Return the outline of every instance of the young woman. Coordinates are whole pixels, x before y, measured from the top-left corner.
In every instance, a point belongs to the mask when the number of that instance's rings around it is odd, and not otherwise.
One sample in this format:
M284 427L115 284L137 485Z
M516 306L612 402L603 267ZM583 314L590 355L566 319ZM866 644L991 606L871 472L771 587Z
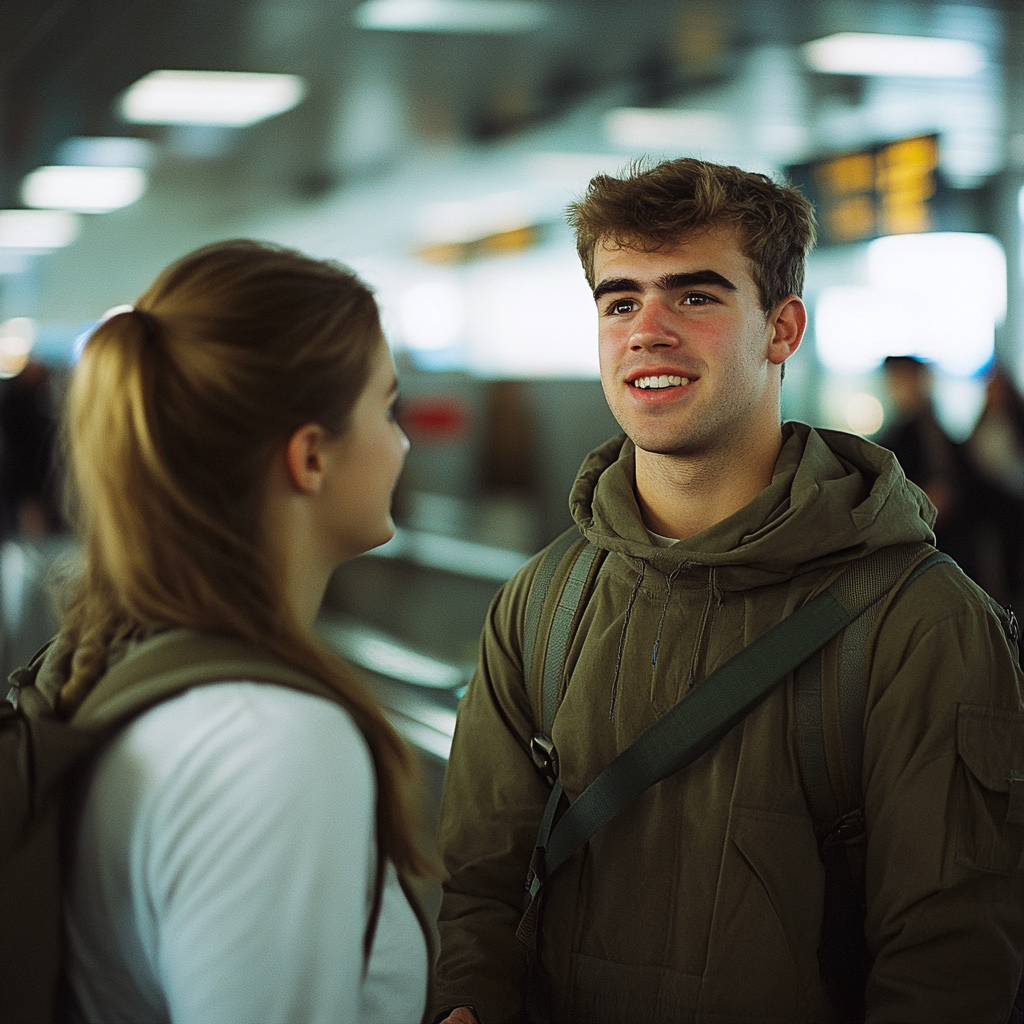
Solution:
M236 240L207 246L168 267L134 305L110 316L91 334L75 372L66 409L67 436L85 564L66 614L59 646L67 666L60 706L71 715L102 675L141 639L182 626L238 638L333 688L338 701L241 678L196 687L143 713L106 745L83 784L73 834L66 898L68 1003L71 1019L86 1022L261 1022L419 1021L425 1011L428 956L424 931L400 881L431 871L416 842L413 758L354 675L316 640L311 628L332 569L392 536L391 497L409 444L393 417L397 381L371 292L341 267L270 245Z

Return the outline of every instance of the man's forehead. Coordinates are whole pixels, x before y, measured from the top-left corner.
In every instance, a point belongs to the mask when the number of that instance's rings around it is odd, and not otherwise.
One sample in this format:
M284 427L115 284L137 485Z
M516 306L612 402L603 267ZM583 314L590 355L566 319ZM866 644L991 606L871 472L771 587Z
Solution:
M601 268L632 254L642 257L677 259L681 262L703 264L709 260L716 262L738 259L742 267L753 280L753 263L745 253L744 240L739 228L733 225L718 223L699 227L668 239L658 239L640 236L606 236L597 243L594 256L595 274L600 277Z

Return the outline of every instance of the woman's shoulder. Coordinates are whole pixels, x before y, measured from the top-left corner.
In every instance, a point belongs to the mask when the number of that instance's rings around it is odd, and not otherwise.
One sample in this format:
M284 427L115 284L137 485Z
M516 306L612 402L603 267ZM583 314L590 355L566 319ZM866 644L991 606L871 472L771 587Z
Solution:
M93 784L116 787L120 801L147 815L180 812L183 806L247 805L255 815L296 815L324 800L336 803L343 793L346 813L372 827L375 781L372 759L365 739L347 710L330 700L276 685L241 680L197 686L148 710L121 730L99 757Z

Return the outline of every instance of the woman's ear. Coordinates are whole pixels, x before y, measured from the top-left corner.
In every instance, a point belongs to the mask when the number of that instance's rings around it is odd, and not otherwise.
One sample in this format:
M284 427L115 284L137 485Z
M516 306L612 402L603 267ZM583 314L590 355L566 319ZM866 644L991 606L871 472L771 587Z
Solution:
M322 486L326 465L324 446L326 438L323 428L316 424L306 424L295 431L288 441L285 451L285 460L290 480L297 491L302 494L311 495L318 494Z

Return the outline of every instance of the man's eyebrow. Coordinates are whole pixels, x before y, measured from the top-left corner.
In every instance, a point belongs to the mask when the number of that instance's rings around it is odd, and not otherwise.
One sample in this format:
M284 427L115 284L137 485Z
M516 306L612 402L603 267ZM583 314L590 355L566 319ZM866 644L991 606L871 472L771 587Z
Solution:
M642 290L638 282L632 279L612 279L601 282L593 292L595 302L605 294L621 292L637 292Z
M694 285L716 285L731 291L737 291L736 285L720 274L709 269L688 273L668 274L654 282L655 286L662 290L670 291Z
M731 291L737 291L736 285L715 271L708 269L693 272L669 274L654 281L654 286L660 290L669 291L696 285L716 285ZM644 289L637 280L621 278L602 281L594 291L593 296L596 301L606 294L624 292L640 292Z

